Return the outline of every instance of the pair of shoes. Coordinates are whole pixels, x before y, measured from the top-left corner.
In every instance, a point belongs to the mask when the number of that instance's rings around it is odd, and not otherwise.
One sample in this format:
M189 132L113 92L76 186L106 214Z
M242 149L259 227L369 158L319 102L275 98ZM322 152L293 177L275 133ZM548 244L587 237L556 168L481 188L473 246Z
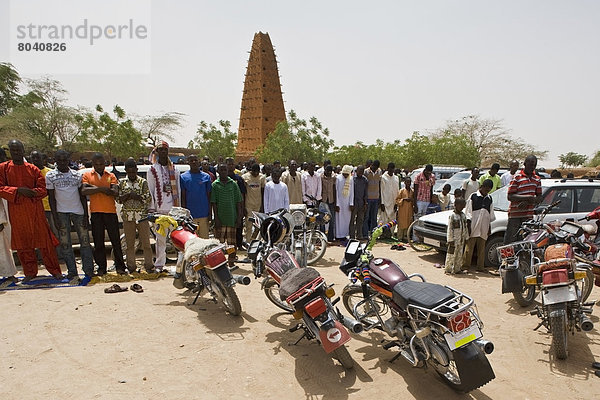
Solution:
M122 287L117 284L113 284L113 285L109 287L104 289L104 292L107 293L117 293L126 291L129 289L126 287Z
M56 274L52 275L54 279L60 282L61 281L65 278L62 273L58 273L60 274Z
M592 364L592 368L596 369L600 369L600 362L593 362Z
M440 263L435 263L433 266L436 268L442 268L443 265L439 264Z
M131 290L137 293L142 293L144 291L141 285L135 283L130 286L130 288Z
M69 285L79 285L81 283L81 279L77 275L72 277L71 278L67 277Z

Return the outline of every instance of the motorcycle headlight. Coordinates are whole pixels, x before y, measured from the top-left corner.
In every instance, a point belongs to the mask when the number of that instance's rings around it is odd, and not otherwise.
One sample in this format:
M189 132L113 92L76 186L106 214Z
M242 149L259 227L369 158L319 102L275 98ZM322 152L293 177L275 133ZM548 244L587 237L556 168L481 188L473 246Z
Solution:
M303 225L305 221L305 217L304 212L300 211L301 210L297 210L292 212L292 220L294 221L294 225L297 226L301 226Z

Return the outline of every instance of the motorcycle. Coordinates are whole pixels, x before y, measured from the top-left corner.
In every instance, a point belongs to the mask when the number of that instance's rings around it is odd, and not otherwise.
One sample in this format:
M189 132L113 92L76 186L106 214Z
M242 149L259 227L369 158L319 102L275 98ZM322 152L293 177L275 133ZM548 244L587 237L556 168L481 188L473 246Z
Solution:
M289 329L290 333L302 328L303 334L294 344L305 338L309 340L316 339L323 347L325 351L340 362L345 369L353 368L354 362L345 345L350 339L347 328L358 334L362 329L360 323L344 316L333 307L337 300L331 301L336 292L325 281L315 269L308 267L301 267L295 258L285 247L285 240L293 228L292 216L285 210L281 210L261 220L260 234L266 241L256 240L251 243L248 252L249 257L253 262L256 277L262 276L265 268L268 275L262 285L269 300L281 308L293 313L294 318L303 321Z
M353 240L348 241L340 269L352 281L343 289L342 296L344 306L351 315L362 324L365 331L380 329L392 338L383 348L388 349L399 347L400 351L390 361L402 357L414 367L426 368L429 364L440 375L446 384L459 391L468 392L484 385L496 377L486 355L494 351L493 343L482 338L483 323L479 316L474 300L467 295L451 287L427 282L421 274L406 274L399 265L389 259L374 257L372 253L373 246L386 227L392 229L396 222L392 222L374 229L368 244Z
M535 265L536 274L526 277L526 284L539 287L541 294L542 304L531 311L531 315L536 315L542 320L535 329L545 326L552 335L552 346L555 356L559 359L566 359L568 355L568 333L573 334L577 331L589 331L593 329L593 323L586 314L591 314L594 303L583 303L585 299L584 288L584 281L590 272L583 266L577 265L573 253L572 245L565 243L559 243L546 248L544 261Z
M544 248L550 244L551 237L545 228L543 221L546 215L555 207L560 204L560 200L543 208L540 213L533 218L523 223L518 233L522 240L498 247L497 251L500 264L499 270L502 282L502 293L512 293L514 300L522 307L526 307L532 304L536 296L536 286L527 285L525 281L525 277L535 273L534 266L542 260Z
M524 223L519 233L524 236L524 240L498 247L497 251L501 262L500 269L502 280L502 293L511 293L520 306L525 307L533 304L537 292L542 290L541 284L526 283L526 276L537 275L537 266L544 261L549 261L546 257L545 252L549 246L562 243L569 243L573 251L569 252L569 258L580 261L575 267L577 271L583 273L582 294L582 301L587 300L593 288L594 276L591 265L583 259L585 253L590 247L582 242L579 238L583 236L584 227L569 221L561 223L547 224L542 222L546 214L561 201L557 201L543 209L541 214L532 220Z
M242 309L239 299L234 289L236 283L247 285L251 282L250 277L239 275L232 275L227 264L227 255L234 251L234 247L223 244L215 239L201 239L195 234L197 227L193 222L189 210L174 206L169 215L151 214L141 220L147 220L159 226L158 233L168 235L178 252L178 259L173 284L178 289L189 289L197 295L192 303L194 305L205 288L216 302L221 303L229 313L236 316L241 314Z

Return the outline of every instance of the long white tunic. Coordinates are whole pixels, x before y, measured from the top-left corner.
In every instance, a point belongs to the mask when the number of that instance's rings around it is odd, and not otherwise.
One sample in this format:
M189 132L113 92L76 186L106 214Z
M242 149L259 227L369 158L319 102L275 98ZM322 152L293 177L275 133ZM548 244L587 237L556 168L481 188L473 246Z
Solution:
M386 171L381 177L380 189L381 197L381 202L385 207L385 211L380 213L380 223L386 224L388 222L396 219L396 214L394 210L395 201L399 191L399 179L397 175L390 175Z
M0 224L4 224L4 228L0 235L0 277L9 277L15 275L17 271L12 254L11 247L11 228L8 213L8 207L5 199L1 199L0 204Z
M336 177L336 204L339 208L339 210L336 214L335 224L336 238L346 238L349 234L349 227L351 216L350 206L353 206L354 194L354 190L353 179L351 175L346 178L341 174ZM346 180L349 180L349 191L348 196L344 196L343 193Z

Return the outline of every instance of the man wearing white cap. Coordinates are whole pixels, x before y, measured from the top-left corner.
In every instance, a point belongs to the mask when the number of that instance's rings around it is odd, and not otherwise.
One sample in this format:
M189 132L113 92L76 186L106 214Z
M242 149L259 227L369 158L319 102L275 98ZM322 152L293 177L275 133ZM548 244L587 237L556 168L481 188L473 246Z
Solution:
M344 165L341 172L336 179L336 222L335 226L336 232L336 238L341 239L345 239L349 234L349 226L352 212L354 205L354 189L353 180L351 176L352 170L352 166L348 165Z

